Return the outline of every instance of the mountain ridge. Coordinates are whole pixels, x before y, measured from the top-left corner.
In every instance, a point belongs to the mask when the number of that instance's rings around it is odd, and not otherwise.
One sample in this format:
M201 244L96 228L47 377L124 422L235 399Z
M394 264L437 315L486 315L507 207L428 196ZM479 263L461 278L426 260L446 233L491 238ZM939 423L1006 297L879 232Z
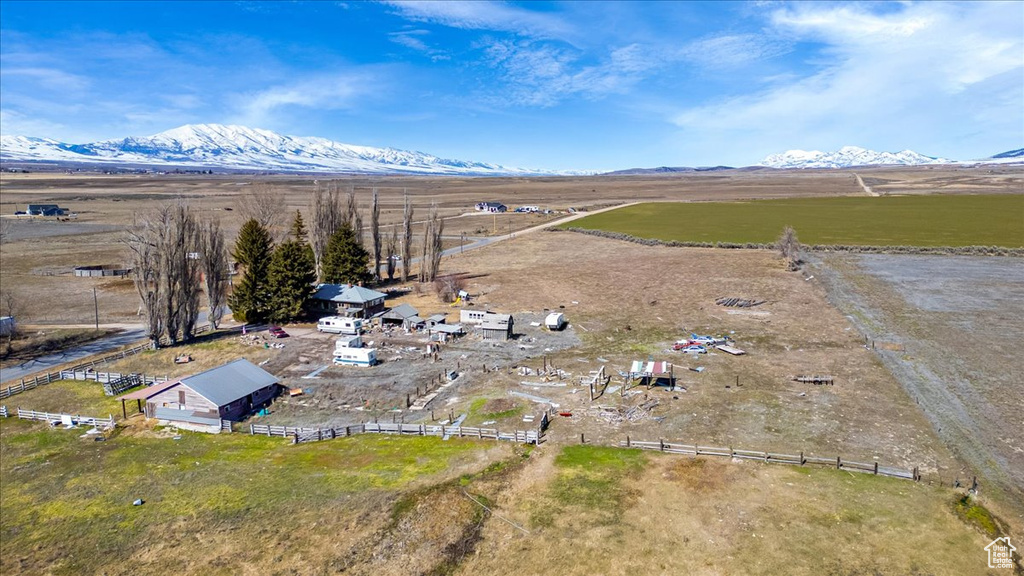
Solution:
M346 144L323 138L288 136L271 131L234 125L208 124L196 124L177 127L151 136L104 140L82 144L69 144L50 139L21 136L0 136L0 159L7 161L76 162L108 164L119 163L152 166L173 166L280 171L431 174L444 175L498 175L502 176L576 174L582 172L563 172L509 167L498 164L442 158L424 152Z
M845 168L859 166L886 165L905 165L905 166L954 163L954 161L942 158L926 156L910 150L905 150L896 153L888 152L879 152L855 146L845 146L834 152L792 150L767 156L758 165L767 167L783 169L836 168Z

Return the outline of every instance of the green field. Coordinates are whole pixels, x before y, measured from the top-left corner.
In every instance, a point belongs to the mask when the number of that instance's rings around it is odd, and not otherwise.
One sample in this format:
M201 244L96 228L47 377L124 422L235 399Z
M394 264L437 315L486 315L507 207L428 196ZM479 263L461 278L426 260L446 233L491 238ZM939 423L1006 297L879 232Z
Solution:
M622 233L642 238L686 242L772 243L786 225L793 226L802 244L938 247L981 246L1024 247L1024 195L951 195L945 196L856 197L763 200L740 202L679 203L644 203L590 216L565 224L562 228L579 228Z

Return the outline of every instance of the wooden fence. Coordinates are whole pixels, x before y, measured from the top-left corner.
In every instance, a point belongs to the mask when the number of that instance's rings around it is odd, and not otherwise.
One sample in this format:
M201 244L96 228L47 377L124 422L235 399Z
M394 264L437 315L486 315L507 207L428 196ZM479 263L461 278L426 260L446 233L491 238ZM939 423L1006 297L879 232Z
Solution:
M540 430L518 430L503 432L496 429L439 425L390 423L366 423L332 428L312 428L250 424L250 434L271 436L290 437L296 443L325 440L350 436L362 433L377 433L424 436L463 437L522 443L536 444L540 442L541 434Z
M72 423L78 425L96 426L105 428L114 426L114 420L112 415L109 415L107 419L62 413L52 413L29 410L17 408L17 418L24 419L43 421L54 423Z
M7 405L0 405L0 417L7 418L8 416L8 410L6 406Z
M33 375L31 379L27 378L22 378L19 383L0 388L0 400L58 380L67 379L91 379L100 382L104 381L93 377L92 369L98 365L111 362L152 349L151 343L147 342L136 346L84 362L59 371L40 373ZM141 377L146 384L150 385L168 380L167 376L159 377L142 375ZM194 334L198 335L210 331L209 325L196 327ZM228 334L242 331L242 327L238 326L222 330ZM124 376L116 373L101 373L105 375L112 374L114 379ZM87 378L79 377L79 373L88 374ZM66 377L65 373L76 374L71 377Z
M730 447L709 447L692 444L669 443L662 440L656 442L634 441L628 437L620 443L621 447L660 451L666 453L707 456L717 456L733 458L758 460L769 463L776 463L800 466L811 465L821 465L843 470L862 472L891 477L920 481L921 477L917 467L911 469L883 466L878 463L864 463L845 460L838 456L834 458L809 457L802 452L798 454L787 454L737 449Z

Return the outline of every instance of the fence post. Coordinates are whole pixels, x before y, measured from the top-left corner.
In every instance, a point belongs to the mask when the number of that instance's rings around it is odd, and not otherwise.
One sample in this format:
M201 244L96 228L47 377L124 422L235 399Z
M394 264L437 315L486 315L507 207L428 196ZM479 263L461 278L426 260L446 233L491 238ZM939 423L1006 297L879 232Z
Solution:
M876 476L878 473L878 461L874 462L874 470L873 472Z
M584 433L581 433L580 436L580 440L581 444L585 444L585 437Z
M627 435L626 438L626 447L629 448L631 444L629 435Z
M836 462L836 467L837 469L841 469L841 458L838 456L837 455Z
M659 438L660 451L664 451L665 447L665 445L663 439Z
M914 481L920 481L920 476L918 472L918 467L915 466L912 473Z
M254 435L254 425L252 424L250 424L250 435Z
M805 465L806 461L806 460L804 457L804 452L802 451L800 451L800 464L801 466Z

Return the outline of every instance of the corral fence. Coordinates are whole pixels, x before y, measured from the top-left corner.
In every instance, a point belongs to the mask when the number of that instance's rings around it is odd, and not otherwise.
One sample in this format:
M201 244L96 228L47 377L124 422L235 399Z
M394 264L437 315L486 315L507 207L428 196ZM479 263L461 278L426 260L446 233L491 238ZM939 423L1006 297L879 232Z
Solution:
M250 434L293 438L294 443L326 440L350 436L363 433L377 433L422 436L459 437L507 441L526 444L539 444L542 434L540 430L518 430L502 432L496 429L456 426L394 423L366 423L332 428L312 428L250 424Z
M30 420L45 421L52 424L81 425L109 428L114 427L114 417L110 415L106 418L89 417L75 414L42 412L17 408L17 418ZM7 413L6 407L4 407L3 414Z
M169 381L169 376L149 376L137 373L128 373L81 371L64 370L60 372L61 378L67 380L92 380L103 384L106 396L112 396L134 387L144 384L148 386Z
M768 463L775 463L799 466L814 465L833 467L837 469L867 473L884 476L920 481L921 477L918 468L908 469L881 465L877 462L866 463L844 460L840 457L828 458L809 456L801 452L797 454L787 454L737 449L730 447L711 447L692 444L668 443L661 439L657 442L637 441L632 440L628 437L618 445L621 447L695 456L713 456L757 460Z
M99 382L106 382L110 380L103 380L112 375L113 379L123 378L125 374L113 373L97 373L93 370L96 366L119 360L152 349L152 344L148 342L123 350L106 355L57 371L36 374L29 378L23 378L17 383L0 388L0 400L52 382L64 379L87 380L95 380ZM143 383L150 385L167 381L167 375L162 377L139 375ZM194 332L197 336L210 331L210 326L204 325L196 328ZM241 332L242 326L223 329L226 334ZM94 374L101 374L100 378L94 377ZM74 376L65 376L65 374L74 374ZM111 395L119 393L114 391Z

